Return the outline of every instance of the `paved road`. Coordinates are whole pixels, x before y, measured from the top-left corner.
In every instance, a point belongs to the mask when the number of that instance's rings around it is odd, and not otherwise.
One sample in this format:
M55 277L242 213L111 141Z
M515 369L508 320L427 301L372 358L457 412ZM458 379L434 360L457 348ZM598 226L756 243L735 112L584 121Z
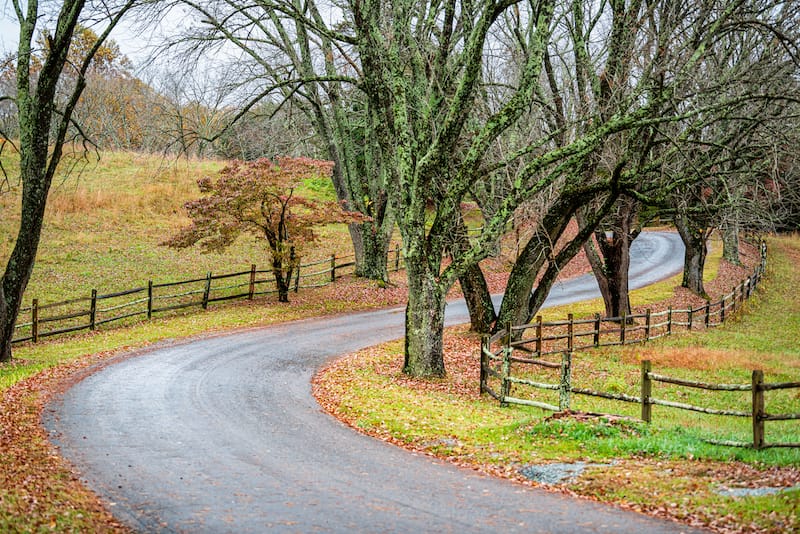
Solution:
M686 532L678 525L476 474L358 434L322 412L311 395L309 380L316 369L331 357L402 336L403 309L395 309L303 321L159 347L109 366L81 381L48 407L44 420L54 442L82 474L88 485L110 503L114 516L141 532L490 532ZM658 277L681 270L682 247L674 234L647 234L636 243L634 278ZM467 317L462 304L448 305L448 323L464 322ZM561 301L574 285L586 286L586 280L556 286L551 304Z

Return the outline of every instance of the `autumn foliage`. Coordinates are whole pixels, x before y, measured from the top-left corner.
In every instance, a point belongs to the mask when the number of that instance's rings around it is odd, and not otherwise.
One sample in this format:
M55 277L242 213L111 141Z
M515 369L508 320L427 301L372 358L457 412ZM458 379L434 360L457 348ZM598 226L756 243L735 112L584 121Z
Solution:
M344 211L337 202L312 200L295 194L296 187L306 178L331 175L333 162L302 158L282 157L275 161L265 158L247 162L235 161L223 169L216 181L206 177L198 181L199 189L205 196L184 204L192 223L163 244L182 249L197 244L207 251L220 251L232 244L243 232L267 241L280 301L287 302L290 282L298 267L300 256L307 245L317 239L313 228L324 224L353 222L363 217L357 213Z

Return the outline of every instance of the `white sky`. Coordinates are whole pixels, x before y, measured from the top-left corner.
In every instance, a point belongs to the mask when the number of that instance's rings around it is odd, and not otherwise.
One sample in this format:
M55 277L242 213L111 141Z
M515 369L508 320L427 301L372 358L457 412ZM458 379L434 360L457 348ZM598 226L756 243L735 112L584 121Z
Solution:
M126 24L124 20L111 34L111 38L119 45L122 52L136 64L138 60L143 59L147 54L147 45L151 43L151 38L161 31L168 31L179 27L184 17L178 12L162 14L163 20L154 20L150 28L144 31L138 28L133 28L133 22ZM4 56L8 53L17 50L19 33L17 19L9 0L4 0L0 9L0 56Z

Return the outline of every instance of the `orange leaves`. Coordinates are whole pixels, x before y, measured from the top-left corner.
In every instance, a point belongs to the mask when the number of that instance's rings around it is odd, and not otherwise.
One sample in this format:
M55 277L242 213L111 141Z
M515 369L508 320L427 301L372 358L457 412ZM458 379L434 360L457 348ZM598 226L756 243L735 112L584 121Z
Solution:
M206 177L198 181L199 190L206 195L187 203L185 207L193 223L163 244L179 248L199 244L208 250L220 250L226 248L243 232L267 241L274 257L293 246L299 255L302 246L315 240L314 226L331 223L346 223L364 219L360 214L344 211L336 202L323 202L298 196L295 190L304 178L330 176L333 169L333 162L302 158L278 157L275 161L265 158L249 161L234 161L221 170L216 180Z
M82 486L77 478L48 442L45 432L39 423L42 409L50 392L73 377L82 369L104 357L97 355L44 371L9 388L0 395L0 461L3 467L0 471L0 523L14 531L64 531L123 532L127 531L105 509L97 497Z

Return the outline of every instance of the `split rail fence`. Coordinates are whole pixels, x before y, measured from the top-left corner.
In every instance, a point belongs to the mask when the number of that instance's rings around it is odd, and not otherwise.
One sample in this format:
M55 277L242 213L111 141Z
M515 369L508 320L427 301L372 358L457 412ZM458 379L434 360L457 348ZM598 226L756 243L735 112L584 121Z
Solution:
M572 395L581 395L641 405L641 419L651 422L653 405L657 405L708 414L752 418L753 443L708 440L718 444L732 446L751 446L758 449L770 447L800 447L800 443L769 443L765 441L764 422L800 419L800 414L769 414L764 411L764 392L774 390L800 388L800 382L764 383L763 371L753 371L751 384L712 384L653 374L649 360L641 363L641 396L572 387L572 359L574 351L597 347L640 343L670 335L680 328L691 330L701 325L707 328L720 325L733 315L750 296L761 281L766 265L766 248L762 244L761 261L752 274L717 302L707 302L702 307L677 310L670 308L662 312L637 314L626 317L602 318L597 313L592 319L576 320L569 314L566 321L543 322L539 315L533 324L508 326L494 335L483 337L481 347L480 392L490 395L503 405L512 404L525 405L556 412L570 409ZM752 411L723 410L697 406L657 398L652 395L652 385L658 382L713 391L750 391L752 398ZM520 396L526 388L558 392L558 405ZM558 382L545 382L533 379L537 373L531 369L551 369L559 374ZM552 361L552 355L560 355L560 361Z
M31 305L22 309L19 315L24 321L15 326L16 334L11 343L36 342L43 338L85 330L95 330L100 326L133 318L151 319L156 314L192 307L207 309L210 304L235 299L253 299L258 296L276 293L275 278L271 269L259 269L252 264L250 270L223 274L208 272L205 276L187 280L159 283L148 281L146 285L116 292L102 293L93 288L89 296L58 302L42 304L35 298L31 300ZM352 272L355 264L354 255L340 256L333 254L329 258L300 265L294 276L292 288L296 293L300 289L323 287ZM398 245L389 254L389 270L397 271L404 267L404 260L400 249Z

